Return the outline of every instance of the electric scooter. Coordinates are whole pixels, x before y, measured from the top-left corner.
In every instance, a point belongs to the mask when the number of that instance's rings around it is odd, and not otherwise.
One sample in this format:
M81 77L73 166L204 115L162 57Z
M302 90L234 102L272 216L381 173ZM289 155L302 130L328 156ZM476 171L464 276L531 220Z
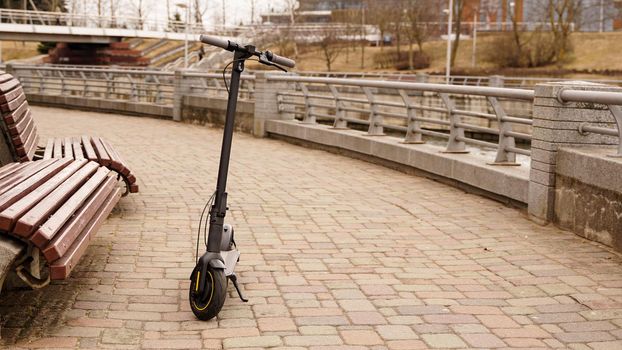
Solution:
M279 56L268 51L259 51L252 45L243 46L228 40L212 36L200 35L200 42L211 45L233 52L233 66L231 74L227 108L221 151L216 191L204 209L213 201L208 217L209 221L209 226L205 252L197 261L190 278L189 302L195 316L201 320L209 320L218 315L225 302L227 282L231 281L242 301L247 302L240 289L234 269L240 255L234 240L234 229L229 225L224 223L227 210L227 195L226 188L232 141L236 108L241 75L246 60L256 57L258 62L285 71L281 66L292 68L296 65L293 60ZM197 237L197 246L200 236L201 228L199 224L199 237ZM200 222L204 222L202 213Z

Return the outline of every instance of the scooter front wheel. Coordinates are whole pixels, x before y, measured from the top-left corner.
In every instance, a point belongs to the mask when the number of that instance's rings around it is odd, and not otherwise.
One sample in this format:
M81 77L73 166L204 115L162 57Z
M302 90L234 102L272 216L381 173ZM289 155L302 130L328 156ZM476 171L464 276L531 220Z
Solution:
M193 271L191 281L189 293L189 298L191 309L194 314L198 319L206 321L216 317L222 308L224 304L226 296L227 280L222 269L216 269L211 266L207 267L207 272L205 278L206 298L204 298L198 293L200 280L200 267L198 264Z

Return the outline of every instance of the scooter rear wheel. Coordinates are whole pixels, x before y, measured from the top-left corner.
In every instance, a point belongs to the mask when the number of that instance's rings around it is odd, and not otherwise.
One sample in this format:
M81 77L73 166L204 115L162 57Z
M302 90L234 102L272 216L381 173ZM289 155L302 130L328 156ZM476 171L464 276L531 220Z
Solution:
M222 269L216 269L211 266L208 267L207 271L207 275L205 280L208 296L207 300L202 300L196 291L198 290L199 276L199 266L197 265L193 271L191 281L189 293L189 298L191 309L194 314L198 319L206 321L216 317L222 308L224 304L226 296L227 280Z

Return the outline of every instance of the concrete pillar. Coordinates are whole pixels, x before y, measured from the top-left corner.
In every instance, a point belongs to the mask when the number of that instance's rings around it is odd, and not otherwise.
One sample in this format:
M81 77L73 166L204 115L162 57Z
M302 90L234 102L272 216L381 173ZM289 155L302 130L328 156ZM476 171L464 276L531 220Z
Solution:
M288 89L288 82L283 82L271 81L267 79L268 75L284 74L276 72L261 72L259 71L255 73L255 86L254 95L255 99L254 112L253 135L259 137L266 137L265 126L265 120L276 119L289 120L294 119L293 113L285 113L279 112L278 105L278 98L277 93L283 91L289 91L294 89Z
M415 76L415 81L418 83L427 83L429 79L429 74L422 72L417 72Z
M622 92L622 88L579 81L572 82L559 82L538 84L535 89L535 97L533 105L533 131L532 136L530 180L528 202L528 213L535 222L546 223L554 219L557 151L560 147L571 147L595 145L617 145L617 137L594 134L579 134L579 127L583 122L603 126L615 127L615 121L607 106L584 103L564 103L557 97L562 89Z
M174 74L174 85L173 108L173 121L181 121L183 118L182 114L183 106L183 97L187 91L187 88L183 80L183 71L177 69Z
M13 64L9 63L8 62L5 66L5 72L12 75L17 78L17 76L15 74L15 70L13 66Z
M498 75L493 75L489 77L489 87L504 87L504 76Z

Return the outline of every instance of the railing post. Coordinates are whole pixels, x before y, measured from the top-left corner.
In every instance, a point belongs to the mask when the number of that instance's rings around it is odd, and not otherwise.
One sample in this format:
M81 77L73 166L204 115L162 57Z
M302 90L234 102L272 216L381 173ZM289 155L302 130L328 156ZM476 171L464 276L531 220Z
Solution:
M328 85L329 89L331 92L335 100L335 118L333 126L334 129L347 129L347 120L345 120L347 111L343 109L344 103L340 98L339 93L337 89L334 85Z
M283 111L279 111L279 105L277 96L280 91L288 91L289 86L287 82L270 81L268 77L284 73L272 72L261 72L259 71L255 73L255 91L253 135L259 137L265 137L267 134L265 124L267 120L277 119L286 120L293 120L295 115Z
M608 106L591 103L564 102L559 96L564 89L596 91L609 91L620 92L622 89L612 86L583 82L551 82L536 85L533 109L533 127L530 177L528 201L528 212L531 218L542 224L556 219L556 175L557 153L559 148L601 145L620 145L617 137L597 134L580 132L582 124L586 123L612 126L616 122L612 122L612 114Z
M64 77L65 79L65 77L62 71L58 71L61 82L61 95L65 95L66 91L66 85Z
M489 86L492 87L500 87L498 88L504 87L505 83L504 82L504 76L498 75L493 75L489 77Z
M429 79L429 74L421 72L417 72L415 76L415 81L418 83L427 83Z
M107 73L103 73L103 75L106 81L105 98L106 99L110 99L111 95L113 91L113 82L110 75Z
M406 91L402 90L399 90L399 93L407 109L407 131L403 143L408 144L422 144L426 142L422 140L421 128L421 122L417 118L417 111L414 104Z
M512 131L511 124L504 121L504 119L507 115L503 107L496 97L489 96L487 98L492 107L497 119L499 134L497 153L494 163L489 163L492 165L521 165L516 162L516 153L508 151L508 148L515 148L515 139L513 136L509 136L506 134Z
M82 97L87 97L88 91L88 85L87 81L88 81L84 73L85 72L80 71L79 73L82 79L83 85Z
M153 75L152 77L154 82L156 83L156 90L155 97L154 99L156 104L160 104L161 102L162 94L160 81L156 75Z
M173 121L181 121L183 118L183 102L184 96L188 90L184 83L183 71L177 69L174 74L174 85L173 108Z
M313 106L311 104L311 100L309 96L309 91L305 84L301 83L298 83L302 92L304 96L305 109L305 113L302 122L304 124L315 124L316 122L316 118L314 114L315 110Z
M372 89L368 87L364 87L362 88L369 102L370 106L369 124L368 133L369 136L382 136L384 135L382 123L383 123L383 116L377 113L379 107L375 103L375 98Z
M444 93L440 93L439 95L441 98L447 109L448 117L450 124L450 135L448 143L446 148L445 153L470 153L466 149L465 143L463 140L465 137L464 129L456 125L461 122L460 116L454 113L455 108L455 104L448 94Z
M130 100L134 101L138 101L138 95L137 86L134 80L129 73L125 75L130 83Z
M36 73L39 78L39 93L42 94L43 94L45 90L44 83L43 75L42 75L41 71L37 70L36 69Z
M618 133L618 149L616 155L609 155L612 157L618 158L622 158L622 107L621 107L617 105L610 105L608 106L616 122Z

